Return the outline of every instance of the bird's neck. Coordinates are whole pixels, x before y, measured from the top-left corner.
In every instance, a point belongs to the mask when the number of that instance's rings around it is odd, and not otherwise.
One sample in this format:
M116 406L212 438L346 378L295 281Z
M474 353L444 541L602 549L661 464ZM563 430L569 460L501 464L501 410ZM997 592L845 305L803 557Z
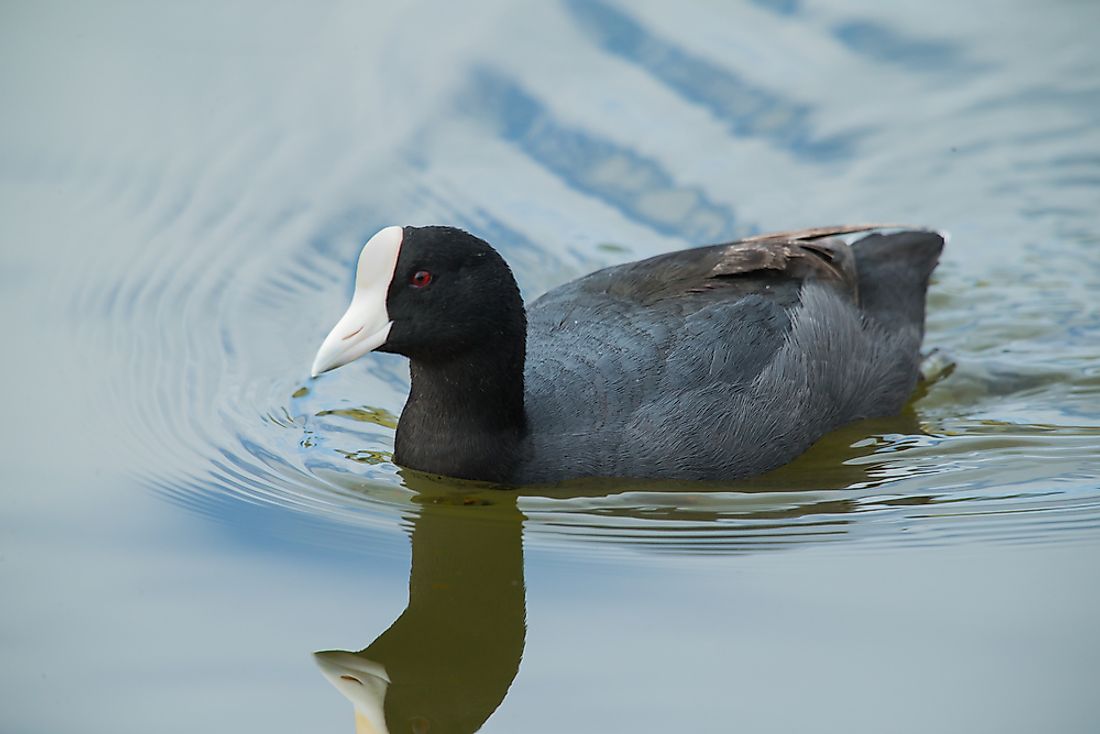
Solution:
M441 361L418 359L410 360L411 385L409 397L401 416L396 437L395 462L405 467L452 477L506 483L511 479L520 460L525 429L524 390L525 323L521 322L499 339Z

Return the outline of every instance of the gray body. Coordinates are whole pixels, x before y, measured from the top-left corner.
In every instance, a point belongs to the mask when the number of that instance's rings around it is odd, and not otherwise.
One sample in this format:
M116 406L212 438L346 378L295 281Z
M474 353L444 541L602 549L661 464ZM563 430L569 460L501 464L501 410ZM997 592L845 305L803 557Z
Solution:
M640 477L659 479L734 479L762 473L792 460L828 431L856 419L898 413L918 381L926 288L944 241L939 234L922 231L881 233L859 228L836 228L771 235L753 240L681 251L599 271L549 292L526 307L528 320L524 396L527 425L513 482L521 484L554 482L581 476Z

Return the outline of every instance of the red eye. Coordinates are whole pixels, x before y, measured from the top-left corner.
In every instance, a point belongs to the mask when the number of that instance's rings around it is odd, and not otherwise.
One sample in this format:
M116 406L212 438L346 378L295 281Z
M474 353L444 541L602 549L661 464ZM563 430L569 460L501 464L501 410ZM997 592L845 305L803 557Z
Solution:
M417 271L411 276L409 281L412 286L416 288L423 288L429 285L432 280L432 273L422 270L421 271Z

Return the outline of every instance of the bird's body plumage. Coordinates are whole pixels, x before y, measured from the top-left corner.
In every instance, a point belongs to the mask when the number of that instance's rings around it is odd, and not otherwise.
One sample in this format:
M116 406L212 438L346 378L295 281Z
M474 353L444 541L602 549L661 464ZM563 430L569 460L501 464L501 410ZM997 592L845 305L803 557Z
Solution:
M838 238L848 227L786 234L677 252L602 270L553 290L529 305L525 399L528 429L519 482L550 482L578 475L689 479L730 479L755 475L790 461L827 431L855 419L898 412L917 382L927 279L942 247L941 236L929 232L869 233L850 247ZM882 282L879 274L905 283Z

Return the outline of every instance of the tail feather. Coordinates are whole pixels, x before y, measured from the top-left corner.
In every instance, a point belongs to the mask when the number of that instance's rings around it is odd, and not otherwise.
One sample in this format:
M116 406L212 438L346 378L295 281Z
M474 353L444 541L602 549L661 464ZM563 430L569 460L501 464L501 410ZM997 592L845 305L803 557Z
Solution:
M930 276L937 264L945 242L944 236L938 232L913 230L890 233L874 233L852 244L858 276L860 305L865 314L890 329L916 325L923 333L926 293Z

